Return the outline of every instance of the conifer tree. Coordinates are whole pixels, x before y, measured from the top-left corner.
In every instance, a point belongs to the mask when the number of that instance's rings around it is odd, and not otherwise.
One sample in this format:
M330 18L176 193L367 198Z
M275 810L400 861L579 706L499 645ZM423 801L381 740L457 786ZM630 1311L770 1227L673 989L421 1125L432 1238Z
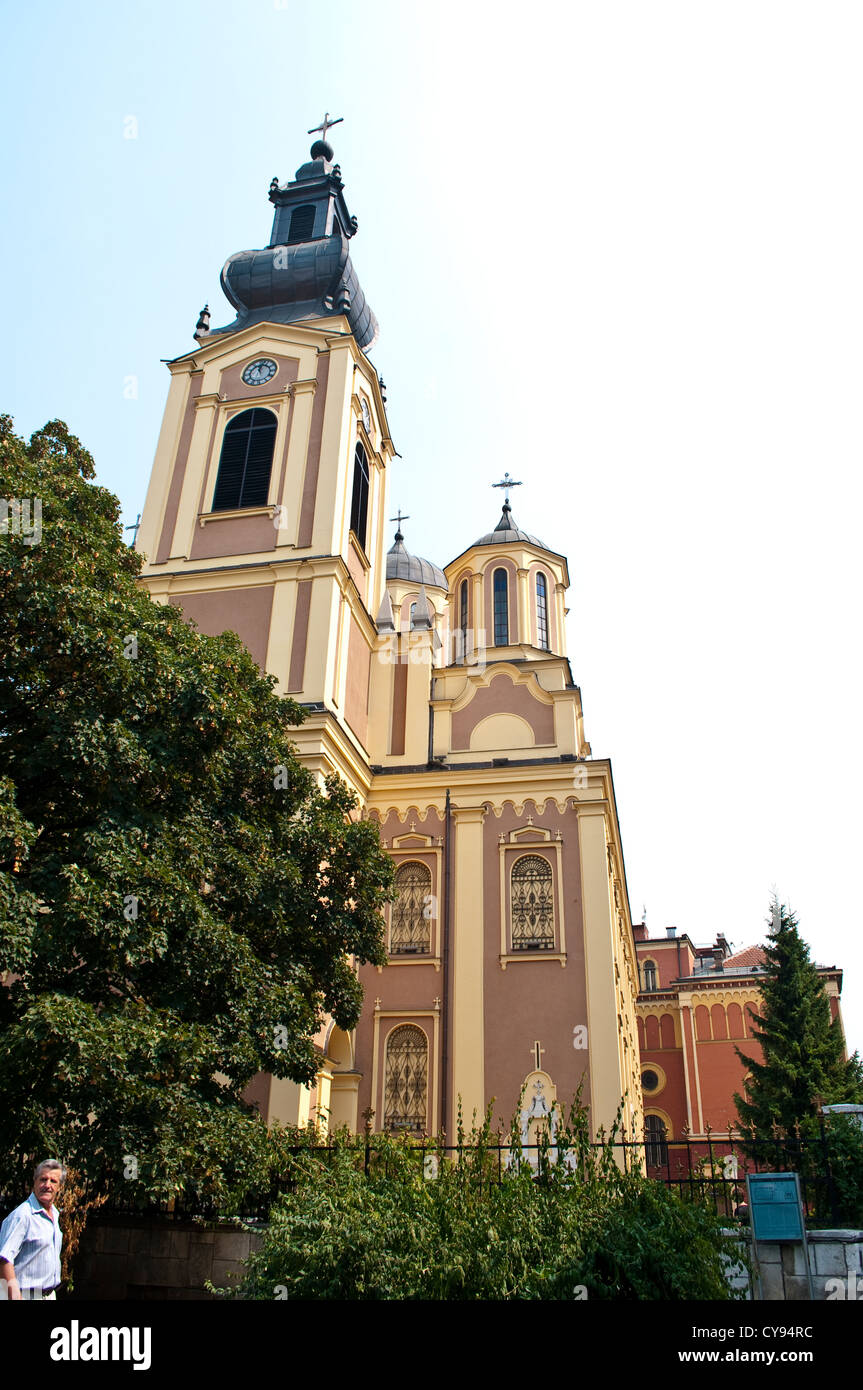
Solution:
M754 1035L762 1045L763 1061L735 1050L750 1072L744 1084L745 1096L734 1094L742 1128L750 1137L769 1138L775 1125L788 1133L816 1116L818 1103L853 1102L863 1098L863 1073L857 1053L846 1061L844 1041L838 1019L831 1021L829 1002L816 966L812 963L808 945L801 939L795 914L774 899L765 953L767 974L762 990L764 1004L761 1013L753 1018L758 1030Z

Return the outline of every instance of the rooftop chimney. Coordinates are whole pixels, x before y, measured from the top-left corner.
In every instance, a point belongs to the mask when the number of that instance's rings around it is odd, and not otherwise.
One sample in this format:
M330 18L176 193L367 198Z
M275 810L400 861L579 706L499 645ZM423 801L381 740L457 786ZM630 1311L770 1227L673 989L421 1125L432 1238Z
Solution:
M670 926L666 928L666 933L668 938L672 939L676 937L676 926Z

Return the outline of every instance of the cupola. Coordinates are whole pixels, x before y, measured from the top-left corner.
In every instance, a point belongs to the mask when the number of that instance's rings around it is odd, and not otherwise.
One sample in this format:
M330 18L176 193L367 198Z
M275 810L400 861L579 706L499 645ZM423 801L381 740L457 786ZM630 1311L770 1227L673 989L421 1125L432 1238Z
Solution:
M333 148L324 139L313 142L310 160L297 169L295 180L282 184L274 176L267 194L275 209L270 243L265 249L240 251L229 257L220 275L223 292L237 311L237 319L214 333L232 333L261 322L290 323L344 314L359 346L368 352L378 336L378 323L364 295L349 254L349 241L357 232L357 219L348 212L339 165L333 163Z
M386 567L386 581L397 580L406 584L425 585L447 590L447 579L442 570L431 562L420 557L410 555L405 548L403 534L399 529L395 535L395 542L387 554Z

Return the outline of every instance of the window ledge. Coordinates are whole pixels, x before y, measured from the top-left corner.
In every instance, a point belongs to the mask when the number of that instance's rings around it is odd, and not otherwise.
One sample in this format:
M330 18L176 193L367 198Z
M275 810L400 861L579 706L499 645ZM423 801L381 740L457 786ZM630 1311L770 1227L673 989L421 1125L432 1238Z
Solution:
M349 532L349 541L356 553L364 569L370 570L371 563L355 532L351 529Z
M387 966L408 966L433 965L435 970L439 972L441 968L441 960L439 956L399 953L388 957ZM384 967L376 966L379 974Z
M499 956L500 967L504 970L512 963L546 961L557 961L564 969L568 960L565 952L542 951L520 951Z
M273 516L274 510L274 505L266 505L246 508L226 509L199 514L198 521L200 527L204 527L208 523L224 519L262 515Z

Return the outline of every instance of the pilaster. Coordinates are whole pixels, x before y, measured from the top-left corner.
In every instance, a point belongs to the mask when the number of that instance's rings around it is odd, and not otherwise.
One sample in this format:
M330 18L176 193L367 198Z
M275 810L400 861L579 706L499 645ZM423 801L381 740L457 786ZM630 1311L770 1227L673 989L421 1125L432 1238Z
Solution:
M480 1120L485 1111L483 972L484 955L483 826L486 812L484 806L461 806L451 810L455 833L455 870L452 951L452 1086L450 1092L450 1114L446 1122L448 1133L454 1133L459 1097L466 1123L470 1125L474 1110Z

